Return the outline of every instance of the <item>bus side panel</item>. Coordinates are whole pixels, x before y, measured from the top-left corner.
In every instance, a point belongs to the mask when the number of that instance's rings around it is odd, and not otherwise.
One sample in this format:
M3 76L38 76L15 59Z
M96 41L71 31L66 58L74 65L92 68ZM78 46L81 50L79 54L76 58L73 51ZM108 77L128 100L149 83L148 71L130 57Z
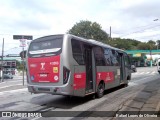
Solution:
M73 82L74 92L74 96L85 96L86 81L86 74L85 70L86 70L85 66L74 66L74 78Z
M106 84L112 82L114 82L114 72L110 72L112 71L108 72L110 71L106 72L97 72L97 85L101 80L105 80L104 81Z
M96 69L97 67L97 83L96 81L97 85L96 87L98 87L99 82L102 80L105 82L105 89L109 89L120 85L120 75L119 70L120 72L120 67L118 66L103 66L105 67L101 66L97 66Z

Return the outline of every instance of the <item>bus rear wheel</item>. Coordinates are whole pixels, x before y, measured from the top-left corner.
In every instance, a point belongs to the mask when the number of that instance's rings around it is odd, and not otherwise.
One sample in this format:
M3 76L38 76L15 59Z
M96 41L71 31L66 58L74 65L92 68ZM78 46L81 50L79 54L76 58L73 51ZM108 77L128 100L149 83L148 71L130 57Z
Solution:
M103 97L104 93L104 88L105 90L103 82L100 82L97 89L97 97L99 98Z

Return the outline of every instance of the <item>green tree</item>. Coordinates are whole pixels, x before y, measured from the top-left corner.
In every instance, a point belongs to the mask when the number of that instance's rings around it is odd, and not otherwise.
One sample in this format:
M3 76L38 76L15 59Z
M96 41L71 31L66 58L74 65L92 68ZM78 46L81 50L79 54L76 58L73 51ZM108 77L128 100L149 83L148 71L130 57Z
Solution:
M98 23L94 22L93 23L90 21L82 21L84 20L80 21L80 22L75 24L67 33L75 35L81 37L89 39L93 39L106 43L108 39L108 34L103 30L102 29L102 28Z
M137 49L137 45L142 42L136 40L128 39L115 38L111 40L110 40L108 44L109 44L114 47L121 49L128 50L133 50Z
M152 46L156 45L156 42L152 40L149 40L147 43L151 44Z
M146 43L149 44L151 50L154 49L156 49L156 42L152 40L150 40Z
M137 48L140 50L150 50L155 49L155 45L154 45L150 43L143 43L145 42L138 44Z
M16 62L16 66L18 70L22 70L22 66L21 62L17 60Z
M157 42L157 49L160 49L160 40L155 41Z

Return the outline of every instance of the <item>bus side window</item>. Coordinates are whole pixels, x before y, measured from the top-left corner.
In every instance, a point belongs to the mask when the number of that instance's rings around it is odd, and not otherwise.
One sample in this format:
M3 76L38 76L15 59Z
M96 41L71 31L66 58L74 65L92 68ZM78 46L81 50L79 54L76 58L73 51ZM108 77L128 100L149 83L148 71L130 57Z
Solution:
M125 57L125 64L126 68L128 66L130 66L130 61L128 55L125 54L124 59Z
M84 59L84 54L83 56L84 51L83 53L83 47L82 49L83 45L82 47L82 42L77 40L72 39L71 41L72 45L72 51L73 57L77 62L79 65L84 65L85 64Z
M104 50L104 54L106 63L106 66L111 66L111 62L110 49L109 48L105 48Z
M115 50L111 50L112 52L111 53L111 57L112 65L114 66L118 66L119 65L118 60L118 54Z
M94 47L93 49L95 56L96 67L97 66L105 66L105 61L104 52L103 48L102 48L98 46Z

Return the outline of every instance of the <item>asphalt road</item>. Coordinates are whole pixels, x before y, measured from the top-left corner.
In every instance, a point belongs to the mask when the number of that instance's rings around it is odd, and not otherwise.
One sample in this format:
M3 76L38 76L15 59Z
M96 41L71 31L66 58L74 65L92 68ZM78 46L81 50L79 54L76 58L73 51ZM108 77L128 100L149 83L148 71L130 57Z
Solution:
M129 86L124 88L125 87L120 87L106 91L104 97L103 97L99 99L93 99L93 97L92 96L88 96L84 98L74 97L70 98L65 96L58 95L38 94L31 94L27 91L26 84L26 82L24 86L22 85L23 81L22 82L22 77L17 76L12 80L6 80L5 82L1 83L0 84L0 111L42 111L46 113L46 114L50 112L51 111L85 111L92 110L97 106L98 106L104 102L104 101L108 101L108 103L112 103L104 107L108 109L108 111L126 101L140 90L144 88L149 82L160 79L160 75L158 74L157 69L156 67L143 67L141 68L137 68L137 72L132 74L132 79L129 83ZM28 118L34 120L36 119L41 120L46 118ZM7 119L22 119L18 117L14 118L4 118ZM68 117L64 119L70 119L73 117ZM55 118L58 119L62 119L59 117ZM54 119L49 117L47 119Z

